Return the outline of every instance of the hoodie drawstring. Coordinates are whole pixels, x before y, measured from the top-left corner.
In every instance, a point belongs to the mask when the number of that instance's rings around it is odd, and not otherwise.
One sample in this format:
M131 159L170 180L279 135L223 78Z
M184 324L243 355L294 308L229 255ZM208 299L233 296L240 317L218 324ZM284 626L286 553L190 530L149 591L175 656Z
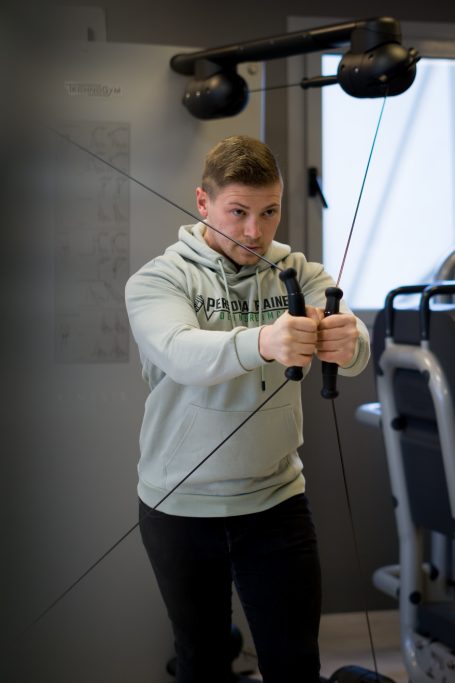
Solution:
M226 276L223 265L222 259L218 258L217 261L220 267L221 272L223 280L226 296L228 303L230 314L231 322L231 326L233 330L235 326L234 323L234 318L231 300Z
M224 285L225 291L230 313L232 330L235 326L232 306L227 279L223 265L223 261L220 257L217 261L219 265ZM260 327L263 323L263 315L261 291L259 273L259 268L257 268L255 272L256 281L258 296L259 322ZM266 391L265 374L265 370L262 364L260 369L261 373L261 385L262 391Z
M256 280L258 296L259 320L259 328L263 323L263 319L262 300L260 282L259 274L259 270L257 267L256 272ZM265 369L264 365L261 365L261 385L262 391L266 391L265 374Z

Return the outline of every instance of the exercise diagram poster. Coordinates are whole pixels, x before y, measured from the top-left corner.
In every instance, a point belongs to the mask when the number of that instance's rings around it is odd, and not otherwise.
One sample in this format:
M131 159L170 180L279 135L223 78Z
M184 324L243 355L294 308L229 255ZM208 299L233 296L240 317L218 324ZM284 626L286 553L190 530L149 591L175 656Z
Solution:
M130 128L128 123L100 122L64 123L62 127L63 136L56 145L55 204L55 355L57 362L78 363L127 362L129 355L129 335L124 303L124 289L129 273L130 198L128 179L121 172L129 172L130 142Z

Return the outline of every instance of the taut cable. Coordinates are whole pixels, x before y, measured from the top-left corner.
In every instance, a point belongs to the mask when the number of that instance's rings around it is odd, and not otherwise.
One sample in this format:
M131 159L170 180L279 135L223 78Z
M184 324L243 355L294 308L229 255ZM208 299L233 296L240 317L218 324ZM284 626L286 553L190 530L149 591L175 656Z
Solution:
M376 680L380 679L377 666L377 660L366 596L366 589L364 583L364 574L360 556L359 546L354 521L351 500L346 473L340 434L335 404L336 393L331 397L332 412L335 428L344 489L353 541L355 556L359 575L361 583L361 590L364 606L364 611L367 628L370 647ZM381 122L387 97L384 97L368 158L352 222L342 260L336 286L338 288L345 264L351 241L361 201ZM326 366L331 366L336 364L327 363Z

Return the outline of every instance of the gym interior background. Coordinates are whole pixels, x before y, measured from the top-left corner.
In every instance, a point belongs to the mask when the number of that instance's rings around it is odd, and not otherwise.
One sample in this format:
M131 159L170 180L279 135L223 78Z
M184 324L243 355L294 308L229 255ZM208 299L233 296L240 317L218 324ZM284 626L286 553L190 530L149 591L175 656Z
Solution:
M4 643L10 643L9 636L25 627L136 521L135 485L138 432L141 418L140 401L130 404L121 387L109 384L108 365L104 365L106 387L77 388L77 373L57 386L47 372L54 350L43 342L42 328L54 308L54 257L43 248L49 228L39 204L25 207L17 183L8 191L9 173L4 167L5 222L9 227L4 254L5 337L2 358L4 370L2 533L4 552L2 586L5 594L2 629ZM362 577L357 566L329 407L319 400L320 375L314 371L307 380L304 397L305 431L304 461L309 493L318 529L323 571L325 613L356 612L367 606L372 610L396 608L396 603L373 588L370 578L375 568L397 562L397 541L382 436L355 420L356 407L376 399L374 371L370 368L353 383L340 382L340 397L337 406L360 558ZM165 682L164 665L172 653L172 637L136 531L38 623L21 634L21 653L32 662L35 683L108 681ZM288 0L268 4L258 0L223 3L195 1L171 3L105 0L102 7L87 3L58 2L51 6L23 5L23 22L42 28L51 23L64 40L73 37L64 17L84 17L84 10L102 13L105 29L104 41L121 44L211 47L285 33L291 16L358 19L382 15L422 24L455 22L455 6L439 0L424 4L404 0L393 2L347 0L343 3ZM280 90L270 90L265 99L265 139L278 154L286 177L288 152L287 101ZM57 467L56 444L48 428L54 421L75 456L70 469ZM266 70L266 84L286 83L286 60L269 61ZM107 483L99 483L101 466L96 457L97 448L113 455ZM40 401L53 403L52 417L40 422ZM279 238L286 242L289 231L286 202ZM120 413L126 430L113 438L113 424ZM48 280L33 280L33 271L48 268ZM37 211L36 230L30 235L30 210ZM77 467L89 452L93 454L89 467ZM102 403L115 406L112 414L104 410ZM8 149L8 133L0 139ZM21 153L27 158L25 139Z

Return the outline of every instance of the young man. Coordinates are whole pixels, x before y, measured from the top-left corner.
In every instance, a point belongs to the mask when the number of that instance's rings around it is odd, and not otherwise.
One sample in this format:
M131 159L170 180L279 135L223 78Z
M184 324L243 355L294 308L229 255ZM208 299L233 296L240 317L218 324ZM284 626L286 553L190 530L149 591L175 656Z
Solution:
M300 383L290 381L244 425L236 429L283 381L286 366L300 366L307 371L314 353L322 360L337 363L341 374L352 376L364 370L370 354L366 328L341 301L340 314L324 318L325 289L335 284L320 264L307 262L305 256L274 240L280 217L283 183L276 159L263 142L243 136L224 139L207 154L201 186L196 189L197 206L203 222L179 228L179 241L132 276L126 286L126 302L132 330L140 351L144 377L150 386L140 438L139 491L142 536L175 632L178 683L228 683L230 674L231 589L234 581L254 638L259 667L265 683L319 683L318 631L320 612L320 574L316 538L306 497L302 465L297 450L303 441ZM288 314L286 290L278 269L294 268L305 298L307 318Z

